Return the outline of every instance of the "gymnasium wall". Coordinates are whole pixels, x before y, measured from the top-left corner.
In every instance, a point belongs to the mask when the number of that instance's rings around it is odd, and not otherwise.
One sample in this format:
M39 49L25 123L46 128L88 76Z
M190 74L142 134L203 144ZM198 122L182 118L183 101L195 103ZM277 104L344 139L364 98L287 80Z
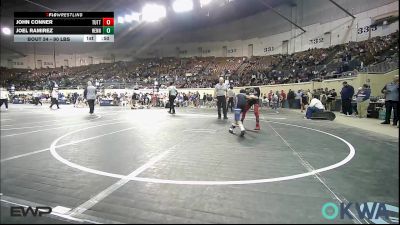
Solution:
M339 1L338 3L355 15L355 20L328 1L321 1L301 0L295 7L283 6L277 8L278 11L305 29L305 33L270 11L263 12L238 21L194 31L181 33L163 38L163 42L153 46L147 51L154 52L162 52L161 56L170 57L177 55L177 49L181 52L180 57L206 56L225 57L259 56L302 51L312 48L326 48L330 46L346 43L350 41L363 41L370 37L387 35L398 30L398 21L390 24L374 27L370 27L376 17L398 13L398 1L373 1L367 0ZM206 55L198 52L199 47L206 51ZM227 54L223 55L223 46L227 48ZM286 50L283 45L283 41L288 41ZM249 51L249 45L253 45L253 52Z
M89 65L93 64L106 63L112 63L113 61L110 55L106 56L98 56L87 54L72 54L74 55L60 54L56 55L55 60L55 65L54 62L54 55L31 54L27 54L26 57L21 58L17 58L6 61L7 65L3 66L9 68L30 69L51 68L65 66L73 67Z

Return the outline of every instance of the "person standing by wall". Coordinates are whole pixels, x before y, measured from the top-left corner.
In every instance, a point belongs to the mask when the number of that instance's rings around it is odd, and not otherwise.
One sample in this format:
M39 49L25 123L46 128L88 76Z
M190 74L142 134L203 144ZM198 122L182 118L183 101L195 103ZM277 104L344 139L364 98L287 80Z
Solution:
M281 108L284 108L285 107L286 97L287 97L285 92L283 91L285 90L281 90L281 94L280 95L281 99L280 103L281 101Z
M38 93L38 91L34 91L33 95L34 99L34 104L37 106L40 102L41 107L42 106L42 102L40 100L41 94Z
M51 102L50 109L52 109L52 107L55 103L57 107L57 109L60 109L58 101L58 96L59 98L58 94L59 96L58 86L56 83L55 86L53 88L51 95Z
M224 78L220 77L219 79L219 83L215 85L215 91L214 96L216 97L217 101L218 115L218 119L221 119L221 108L222 108L224 116L224 119L228 119L227 114L226 101L227 87L224 83Z
M327 93L324 92L326 91L322 91L319 97L320 101L321 101L325 108L327 108Z
M309 105L309 101L308 96L303 90L300 90L300 96L301 110L302 114L305 109L306 111L306 105Z
M289 108L292 109L294 104L295 96L294 90L293 92L291 89L289 89L288 96L287 95L288 100Z
M277 92L272 95L272 100L271 98L272 104L271 109L275 110L276 113L279 113L278 109L279 107L279 93L280 92L276 91Z
M307 105L309 105L310 104L312 99L313 99L313 95L310 90L309 88L307 91Z
M185 93L183 93L183 107L188 107L189 105L189 98L187 94Z
M275 94L276 95L278 99L277 100L277 108L281 107L281 97L279 91L276 91Z
M294 108L296 109L303 108L301 107L302 103L301 100L302 94L301 90L297 90L299 91L295 93Z
M213 106L213 98L211 94L207 94L207 106L208 108L212 108Z
M77 102L79 95L77 92L74 92L73 95L73 100L74 108L77 104Z
M169 100L169 113L171 114L175 114L175 99L178 93L178 92L173 82L171 82L169 88L168 86Z
M131 109L136 109L137 107L137 102L139 95L134 91L131 98Z
M234 100L235 94L233 90L233 87L231 87L233 86L229 87L227 94L228 98L228 110L230 107L231 112L233 112L234 104Z
M344 83L343 81L343 87L341 91L342 109L342 113L346 115L347 116L351 116L353 112L351 102L354 95L354 88L345 81Z
M272 100L273 92L271 89L269 93L268 92L268 97L269 107L272 107Z
M370 90L368 85L366 84L364 84L360 91L357 93L356 97L357 107L358 117L361 118L366 118L367 116L367 110L369 105L370 99L371 90Z
M9 98L7 89L3 87L0 87L0 109L4 102L6 109L7 112L8 108L8 98Z
M203 100L202 105L203 107L206 106L207 98L206 94L204 92L203 95L202 102Z
M393 126L396 126L398 122L398 111L399 91L399 76L395 75L392 82L388 83L384 87L381 91L385 96L385 104L386 110L385 121L381 123L384 124L390 124L391 112L393 108L394 113L393 118Z
M200 101L201 97L199 92L197 91L195 95L196 96L195 101L195 107L198 108L200 107Z
M336 101L337 94L335 90L336 89L332 89L329 93L327 97L327 108L329 111L333 111L335 109Z
M93 86L91 81L88 81L88 85L84 91L84 97L87 101L89 105L90 111L89 113L92 114L94 113L94 108L95 102L97 91L95 87Z

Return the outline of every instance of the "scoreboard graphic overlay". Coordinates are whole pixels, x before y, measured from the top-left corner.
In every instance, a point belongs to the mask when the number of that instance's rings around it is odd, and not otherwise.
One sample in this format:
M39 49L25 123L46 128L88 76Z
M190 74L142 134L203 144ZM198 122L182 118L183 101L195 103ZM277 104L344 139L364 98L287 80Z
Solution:
M14 42L114 42L114 12L14 12Z

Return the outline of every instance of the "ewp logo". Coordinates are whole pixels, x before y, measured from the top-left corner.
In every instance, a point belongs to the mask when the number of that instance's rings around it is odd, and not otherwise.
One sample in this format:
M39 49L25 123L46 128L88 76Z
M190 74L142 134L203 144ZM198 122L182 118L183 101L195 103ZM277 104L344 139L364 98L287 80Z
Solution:
M398 217L399 211L398 207L383 203L373 202L368 202L360 204L358 203L351 203L346 204L341 202L339 206L337 204L330 202L324 204L321 211L322 215L325 219L332 220L336 219L340 213L340 219L354 219L354 217L350 210L351 207L355 208L356 211L355 216L358 216L359 219L366 219L370 220L373 224L398 224L399 222Z
M43 215L49 214L52 212L52 208L50 207L44 207L46 206L40 207L40 206L35 208L29 207L25 208L21 206L17 206L15 207L11 207L10 213L11 217L25 217L30 213L35 217L38 215L40 217Z

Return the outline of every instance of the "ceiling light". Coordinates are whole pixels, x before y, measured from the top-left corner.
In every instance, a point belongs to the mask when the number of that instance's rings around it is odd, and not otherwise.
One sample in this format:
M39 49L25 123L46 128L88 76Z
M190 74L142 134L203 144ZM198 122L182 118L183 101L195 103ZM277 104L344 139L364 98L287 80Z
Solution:
M123 24L125 20L124 21L124 17L119 16L117 20L119 22L117 23Z
M165 17L166 17L166 11L165 7L161 5L151 4L147 4L143 7L142 12L142 20L148 22L155 22Z
M4 27L3 26L2 31L5 35L10 35L11 33L11 32L10 28L6 27Z
M133 19L130 14L126 14L124 17L125 22L129 23L133 21Z
M200 0L200 7L202 8L207 5L210 4L212 0Z
M132 20L135 21L140 22L140 20L141 14L136 12L132 12L131 15Z
M179 13L183 12L187 12L193 10L193 1L191 0L175 0L172 5L173 8L175 12Z

